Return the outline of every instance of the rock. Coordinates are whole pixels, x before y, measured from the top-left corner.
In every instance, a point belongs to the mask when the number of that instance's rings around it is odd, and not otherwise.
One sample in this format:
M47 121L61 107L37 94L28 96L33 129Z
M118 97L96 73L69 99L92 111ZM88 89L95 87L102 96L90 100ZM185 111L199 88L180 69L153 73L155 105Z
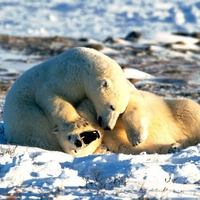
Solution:
M194 32L190 33L184 32L176 32L172 34L178 35L190 37L200 38L200 32Z
M105 48L104 47L104 46L100 44L96 43L87 43L89 44L85 44L84 46L90 48L92 48L99 51Z
M140 37L141 37L141 33L136 31L133 31L129 33L125 38L126 40L130 41L137 42Z

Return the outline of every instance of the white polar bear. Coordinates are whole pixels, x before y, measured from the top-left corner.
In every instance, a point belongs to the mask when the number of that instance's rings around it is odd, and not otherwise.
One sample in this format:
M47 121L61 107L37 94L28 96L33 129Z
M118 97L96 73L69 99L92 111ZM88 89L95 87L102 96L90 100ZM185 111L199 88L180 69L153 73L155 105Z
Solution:
M188 99L164 99L154 94L148 92L136 90L134 89L131 94L130 101L124 113L119 117L114 130L108 131L99 128L95 116L95 111L90 100L84 100L77 108L77 112L88 121L89 121L94 128L99 130L103 136L103 142L111 152L117 153L136 154L143 152L152 153L160 153L160 154L172 152L192 145L196 145L200 140L200 105L193 101Z
M142 91L138 91L138 94L134 91L131 95L130 101L125 112L123 114L119 120L118 118L117 124L111 134L104 134L103 142L107 145L109 149L113 152L132 154L137 154L144 151L148 153L166 153L175 151L193 145L195 145L200 142L200 105L197 103L189 99L164 99L152 93Z
M85 98L89 98L94 104L99 124L105 129L113 129L119 114L123 113L130 99L130 92L127 80L120 66L115 61L103 54L95 50L82 47L77 47L69 50L28 70L15 81L7 95L4 107L3 117L6 137L9 143L23 145L40 147L45 149L54 150L60 150L61 148L57 140L56 135L51 134L52 130L57 127L58 130L63 131L68 123L74 122L80 126L84 126L85 122L76 112L71 109L71 103L74 107Z

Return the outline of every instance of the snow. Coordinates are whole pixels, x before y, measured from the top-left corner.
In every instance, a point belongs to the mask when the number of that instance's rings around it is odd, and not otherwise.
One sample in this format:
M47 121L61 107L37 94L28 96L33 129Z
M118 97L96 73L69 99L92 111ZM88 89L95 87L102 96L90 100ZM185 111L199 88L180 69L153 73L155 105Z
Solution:
M92 155L81 158L74 158L70 155L61 152L49 151L37 148L8 145L3 131L3 121L0 126L0 199L4 199L10 197L17 197L23 199L46 199L50 198L59 199L77 199L81 198L88 199L132 199L145 198L168 199L186 199L190 198L196 199L200 198L200 145L190 147L174 154L159 155L155 154L149 155L144 152L139 155L114 154L109 152L101 155Z
M81 37L105 39L107 37L113 36L118 37L125 37L129 32L134 30L144 32L148 34L150 32L174 32L179 31L198 32L200 29L200 4L199 0L192 0L188 1L174 0L169 1L163 0L151 1L153 0L143 0L139 1L129 0L98 0L94 1L86 0L83 1L79 0L75 1L71 0L37 0L33 1L21 0L1 0L0 5L0 34L41 36L54 36L56 35L74 37L80 38Z
M124 68L123 71L127 79L134 79L136 78L140 80L141 78L142 80L149 79L155 79L155 78L154 76L149 74L136 69L130 68Z
M39 58L39 56L33 55L25 55L20 52L14 51L8 51L1 49L0 50L0 65L2 69L6 69L6 71L5 72L3 71L0 72L0 76L3 76L4 74L5 73L21 73L28 69L37 64L39 64L39 61L37 61L37 58Z
M68 154L29 147L15 146L7 144L2 121L0 121L0 199L16 199L59 199L135 199L200 199L200 144L188 148L176 153L161 155L155 154L149 155L144 152L138 155L130 155L109 153L101 155L92 155L81 158L74 158ZM150 44L154 55L167 56L179 56L189 60L193 58L200 59L199 55L189 51L185 54L167 49L155 44L164 42L173 43L184 41L185 45L173 44L173 49L181 49L199 50L195 43L199 41L195 38L187 38L170 34L177 31L200 32L200 0L192 0L188 1L174 0L170 1L162 0L155 1L149 0L136 1L132 0L98 0L94 1L86 0L42 0L29 1L25 0L0 0L0 34L6 34L24 36L53 36L58 35L76 38L84 37L98 39L103 39L110 36L117 38L124 37L131 31L140 31L144 34L139 40L140 45ZM26 57L15 52L5 52L0 49L0 63L2 68L9 69L12 63L12 68L8 72L22 72L37 63L25 63ZM155 77L137 70L124 68L125 73L132 78L150 79ZM104 48L102 52L110 54L118 54L111 48ZM129 43L133 46L138 44L119 39L120 44ZM0 96L0 113L4 102L4 96ZM12 57L14 62L5 62ZM200 79L197 74L194 80ZM16 59L21 60L16 63ZM4 74L2 70L0 76Z
M174 43L178 42L183 41L185 45L189 45L193 44L193 45L198 42L199 42L199 39L190 37L181 36L172 34L173 33L163 33L156 32L152 33L143 34L142 38L138 41L141 43L145 43L144 44L148 43L159 44L157 43L163 44L167 44ZM185 47L188 49L188 46Z

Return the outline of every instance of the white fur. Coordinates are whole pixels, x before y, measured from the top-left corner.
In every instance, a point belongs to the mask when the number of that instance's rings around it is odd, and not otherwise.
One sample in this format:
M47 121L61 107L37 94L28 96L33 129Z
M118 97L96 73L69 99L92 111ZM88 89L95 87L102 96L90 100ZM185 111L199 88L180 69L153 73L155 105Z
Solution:
M83 126L85 122L80 117L72 107L78 104L86 97L90 99L93 103L97 114L96 118L101 118L101 125L105 128L113 128L120 113L124 112L130 97L130 92L127 88L127 81L119 65L114 60L95 50L87 48L73 48L59 55L36 66L27 71L20 77L15 82L8 93L5 104L3 116L5 127L5 133L9 143L39 147L51 150L61 150L57 134L52 134L52 130L57 127L57 132L63 132L65 125L75 122Z
M97 123L95 117L94 108L92 111L92 103L88 100L86 100L80 104L77 108L78 113L91 123L91 125L99 130L103 136L103 142L111 152L130 154L137 154L144 151L148 153L166 153L175 151L181 148L185 148L192 145L196 145L200 140L200 105L193 101L188 99L164 99L151 93L143 91L138 91L134 89L132 91L130 100L125 112L119 118L114 129L111 131L105 131L97 127Z

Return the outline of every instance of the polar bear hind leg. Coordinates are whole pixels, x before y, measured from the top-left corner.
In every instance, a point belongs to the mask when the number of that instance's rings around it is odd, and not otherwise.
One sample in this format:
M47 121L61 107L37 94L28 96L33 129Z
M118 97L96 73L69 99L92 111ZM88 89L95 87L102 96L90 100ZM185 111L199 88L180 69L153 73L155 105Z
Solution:
M13 111L12 116L8 116L9 112L5 116L4 114L4 118L8 118L11 122L8 123L12 123L12 127L10 129L10 126L5 123L4 124L5 128L5 132L8 142L9 143L19 145L29 146L43 148L49 150L61 150L60 146L57 141L55 136L52 136L51 131L51 124L47 117L46 116L40 108L34 104L32 105L29 104L27 107L26 103L24 106L23 104L22 112L14 112ZM19 118L22 120L17 120Z
M186 148L186 147L198 144L200 141L200 105L194 101L193 101L189 99L172 99L174 100L167 99L169 100L165 100L167 104L170 108L172 112L177 124L179 125L180 133L173 136L176 140L178 144L179 143L182 145L178 145L178 149L182 148Z

